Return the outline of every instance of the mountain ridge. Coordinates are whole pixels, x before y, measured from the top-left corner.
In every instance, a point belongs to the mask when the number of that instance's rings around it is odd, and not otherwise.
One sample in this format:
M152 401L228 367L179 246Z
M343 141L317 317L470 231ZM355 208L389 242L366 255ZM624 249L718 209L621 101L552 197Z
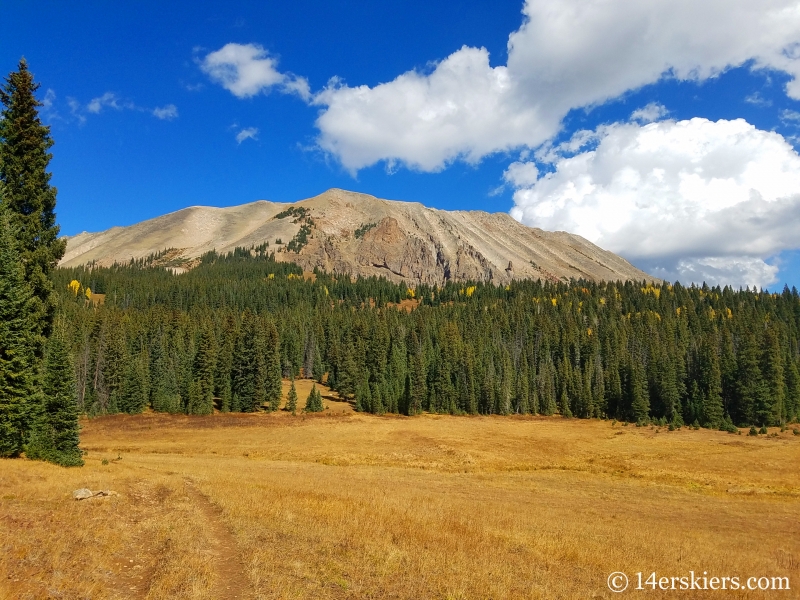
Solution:
M483 211L449 211L426 207L422 203L380 199L373 196L334 188L314 197L288 204L261 200L226 208L192 206L132 225L67 237L67 252L59 265L69 267L92 263L106 266L146 257L169 248L176 249L170 254L188 269L199 256L211 250L223 253L238 247L261 246L267 242L278 260L296 263L307 269L367 276L375 275L412 284L442 284L448 281L473 280L505 284L513 279L540 278L553 281L583 278L593 280L656 280L623 259L579 236L565 232L550 232L520 224L506 213L490 213Z

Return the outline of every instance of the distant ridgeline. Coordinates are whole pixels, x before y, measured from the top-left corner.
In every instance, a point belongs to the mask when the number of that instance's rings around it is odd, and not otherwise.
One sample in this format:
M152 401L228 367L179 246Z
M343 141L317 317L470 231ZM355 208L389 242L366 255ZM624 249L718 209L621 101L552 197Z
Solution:
M276 410L280 403L281 377L313 377L353 400L358 410L375 413L535 414L614 418L626 421L700 425L732 430L734 426L775 425L797 419L800 412L799 336L800 298L795 288L776 294L703 287L617 283L516 281L506 288L477 283L411 289L382 279L360 279L321 273L306 278L297 265L275 262L265 247L221 256L209 252L191 272L176 276L150 259L116 267L58 269L55 274L60 320L69 331L77 373L79 406L85 413L141 412L146 406L165 412L207 414L216 407L224 411ZM105 303L88 301L99 294L105 294Z

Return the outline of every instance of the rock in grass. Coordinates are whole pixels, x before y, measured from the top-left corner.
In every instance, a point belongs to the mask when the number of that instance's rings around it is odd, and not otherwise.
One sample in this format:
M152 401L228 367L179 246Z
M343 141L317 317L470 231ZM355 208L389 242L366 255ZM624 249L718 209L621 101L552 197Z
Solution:
M106 498L112 496L118 496L119 494L112 490L102 490L94 492L86 488L82 488L74 491L73 494L74 499L78 500L82 500L96 498Z

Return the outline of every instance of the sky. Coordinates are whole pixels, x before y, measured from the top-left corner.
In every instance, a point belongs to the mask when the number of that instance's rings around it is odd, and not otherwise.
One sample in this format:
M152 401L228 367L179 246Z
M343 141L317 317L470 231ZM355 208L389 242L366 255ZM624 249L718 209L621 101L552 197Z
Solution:
M65 235L131 224L192 205L231 206L260 199L291 203L336 187L443 209L505 211L529 226L574 232L659 277L674 281L780 289L800 282L800 0L666 0L375 1L212 2L194 1L148 2L1 0L0 20L9 25L0 38L0 74L12 72L23 55L40 85L41 114L55 139L51 168L58 193L58 220Z

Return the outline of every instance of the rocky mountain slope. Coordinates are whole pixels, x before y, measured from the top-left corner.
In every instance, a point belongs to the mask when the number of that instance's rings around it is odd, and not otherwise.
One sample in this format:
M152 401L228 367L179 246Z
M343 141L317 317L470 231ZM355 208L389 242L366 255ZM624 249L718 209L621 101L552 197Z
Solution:
M261 201L229 208L192 207L127 227L115 227L101 233L83 233L69 238L62 266L76 266L92 262L101 265L124 263L172 248L163 259L180 268L190 268L193 260L207 251L228 252L239 246L248 247L268 243L278 260L296 262L308 271L318 267L324 271L366 276L375 275L409 283L441 284L449 280L477 280L504 284L512 279L537 278L552 280L582 278L597 280L654 279L615 254L602 249L579 236L563 232L548 232L520 224L507 214L476 211L446 211L428 208L418 203L383 200L367 195L332 188L317 197L290 204Z

